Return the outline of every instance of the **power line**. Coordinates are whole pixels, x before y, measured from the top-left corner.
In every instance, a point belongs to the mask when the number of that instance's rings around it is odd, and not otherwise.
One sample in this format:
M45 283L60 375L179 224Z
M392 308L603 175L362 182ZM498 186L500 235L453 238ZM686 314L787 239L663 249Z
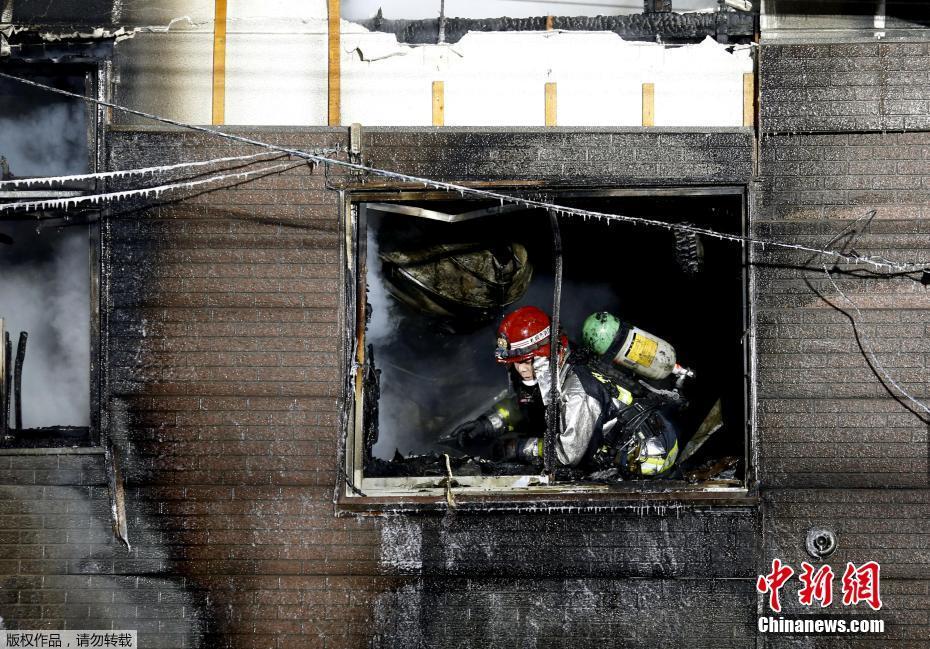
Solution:
M421 185L431 188L499 201L502 205L506 202L534 209L551 210L560 215L623 222L685 232L733 242L757 246L764 250L766 246L783 249L826 255L845 264L864 264L880 270L903 272L918 272L930 269L930 261L910 262L896 262L880 256L863 256L853 253L843 253L803 245L757 239L746 236L729 234L691 225L675 224L651 218L613 214L581 209L474 188L458 184L368 166L278 145L202 126L195 125L148 113L103 100L71 92L5 73L0 73L0 77L100 105L155 121L247 144L285 153L321 164L327 164Z
M0 181L0 190L9 187L28 187L36 185L53 184L60 184L85 180L98 180L140 175L153 175L161 173L165 173L179 169L219 164L229 162L235 162L255 160L263 156L274 155L270 151L256 154L212 159L204 161L188 162L170 165L94 173L57 176L35 177Z
M873 347L866 337L859 333L857 320L850 316L855 335L862 343L862 350L868 360L878 373L880 377L896 390L902 396L930 416L930 407L914 397L895 380L879 361ZM838 286L826 265L822 265L824 272L835 292L856 312L860 320L865 319L857 304L852 301Z
M157 197L161 194L176 189L188 189L217 182L228 180L246 180L251 177L262 174L270 174L295 168L307 164L303 162L288 163L267 166L257 169L229 174L221 174L198 180L167 184L152 187L121 191L72 197L0 204L0 212L15 210L21 210L28 212L33 210L40 211L62 208L74 207L85 204L95 205L115 200L123 200L139 196L152 196Z

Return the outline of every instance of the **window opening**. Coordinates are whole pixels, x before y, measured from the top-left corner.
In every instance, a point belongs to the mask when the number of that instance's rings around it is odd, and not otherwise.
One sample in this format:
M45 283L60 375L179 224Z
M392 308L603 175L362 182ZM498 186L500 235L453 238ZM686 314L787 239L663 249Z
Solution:
M0 222L0 317L3 321L6 370L3 374L2 433L1 448L91 446L91 358L94 311L92 301L93 249L96 239L94 211L58 218L51 213ZM0 79L0 164L3 180L85 173L91 169L91 148L94 136L94 112L77 99L65 97ZM15 74L85 95L90 77L88 68L75 66L20 68ZM0 191L3 201L61 198L85 194L93 186L85 182L47 186L3 186Z
M456 486L481 490L547 487L596 488L743 487L745 477L747 402L745 331L748 315L744 250L738 245L662 229L561 217L563 273L559 319L567 346L567 360L587 396L598 395L606 414L608 396L614 401L612 430L601 428L572 453L565 450L566 412L560 413L559 431L545 425L544 405L525 395L513 363L500 363L509 343L522 341L536 352L535 371L547 364L536 330L522 329L518 340L501 341L501 321L534 305L551 317L554 282L552 217L543 211L464 200L410 200L364 201L356 203L359 300L366 299L366 323L359 342L365 352L348 468L359 491L388 494L439 488L448 477L444 454L448 454ZM743 235L742 191L655 191L562 193L554 202L580 208L650 217ZM548 475L542 467L546 436L559 458ZM560 403L565 411L567 383L559 382ZM538 395L552 383L539 374ZM473 430L461 429L466 422L478 422ZM605 443L602 454L591 445Z

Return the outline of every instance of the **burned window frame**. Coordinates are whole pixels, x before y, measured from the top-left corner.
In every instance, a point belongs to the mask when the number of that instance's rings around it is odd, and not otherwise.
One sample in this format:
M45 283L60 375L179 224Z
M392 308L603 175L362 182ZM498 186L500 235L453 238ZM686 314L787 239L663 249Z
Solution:
M50 434L47 439L20 439L0 447L0 455L42 452L63 453L102 452L105 421L102 397L105 393L106 377L105 321L107 291L105 274L100 271L108 256L108 247L101 224L105 222L108 208L88 209L85 226L87 230L89 288L88 293L89 305L88 422L86 435L77 441L62 437L57 440ZM107 97L111 67L110 60L98 58L98 51L90 45L87 50L78 46L65 63L42 60L11 61L3 67L4 71L17 76L70 73L76 77L83 76L85 94L105 101ZM88 165L88 173L95 173L105 165L105 126L108 121L107 108L87 101L84 108ZM42 200L84 195L97 192L101 181L90 181L67 188L14 190L5 193L5 200L17 200L17 192L22 200ZM17 430L13 426L13 403L10 397L10 415L5 435L15 435ZM13 356L17 355L15 338L13 344Z
M335 497L337 513L379 513L393 510L461 508L484 508L490 504L523 509L545 503L573 508L598 507L643 502L687 501L695 504L752 506L759 502L755 488L758 444L755 438L757 353L755 344L756 294L752 247L743 245L741 276L743 295L742 316L745 335L742 343L744 416L743 433L745 469L741 485L724 487L688 486L663 480L626 482L622 486L585 483L548 483L542 475L530 473L518 476L442 477L373 478L364 476L364 396L367 373L370 382L373 368L366 364L366 228L365 203L397 203L436 200L462 200L459 195L401 184L386 184L373 188L362 185L343 189L340 207L344 241L341 256L345 274L340 311L346 378L343 391L338 474ZM522 183L480 183L480 188L559 203L560 199L578 198L727 196L739 198L742 236L750 233L749 189L746 185L567 187Z

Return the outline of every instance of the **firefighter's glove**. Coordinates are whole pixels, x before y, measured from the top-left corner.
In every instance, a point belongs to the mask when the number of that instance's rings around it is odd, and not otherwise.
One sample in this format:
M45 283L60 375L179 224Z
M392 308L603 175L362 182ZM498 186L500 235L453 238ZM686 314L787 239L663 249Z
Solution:
M530 464L536 464L542 462L543 446L542 438L503 438L496 441L492 449L492 456L494 460L511 462L515 461Z
M485 440L492 438L494 435L494 430L489 420L486 417L482 416L476 419L464 422L454 429L451 436L458 447L463 449Z

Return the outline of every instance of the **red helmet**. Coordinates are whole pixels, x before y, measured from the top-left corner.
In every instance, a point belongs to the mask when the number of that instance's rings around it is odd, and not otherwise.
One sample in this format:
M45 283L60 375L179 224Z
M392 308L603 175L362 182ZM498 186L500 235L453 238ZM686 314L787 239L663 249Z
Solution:
M498 329L495 357L499 363L509 363L524 362L535 356L550 357L550 318L543 310L533 306L526 306L518 309L505 316ZM560 349L565 350L568 340L563 333L560 338Z

